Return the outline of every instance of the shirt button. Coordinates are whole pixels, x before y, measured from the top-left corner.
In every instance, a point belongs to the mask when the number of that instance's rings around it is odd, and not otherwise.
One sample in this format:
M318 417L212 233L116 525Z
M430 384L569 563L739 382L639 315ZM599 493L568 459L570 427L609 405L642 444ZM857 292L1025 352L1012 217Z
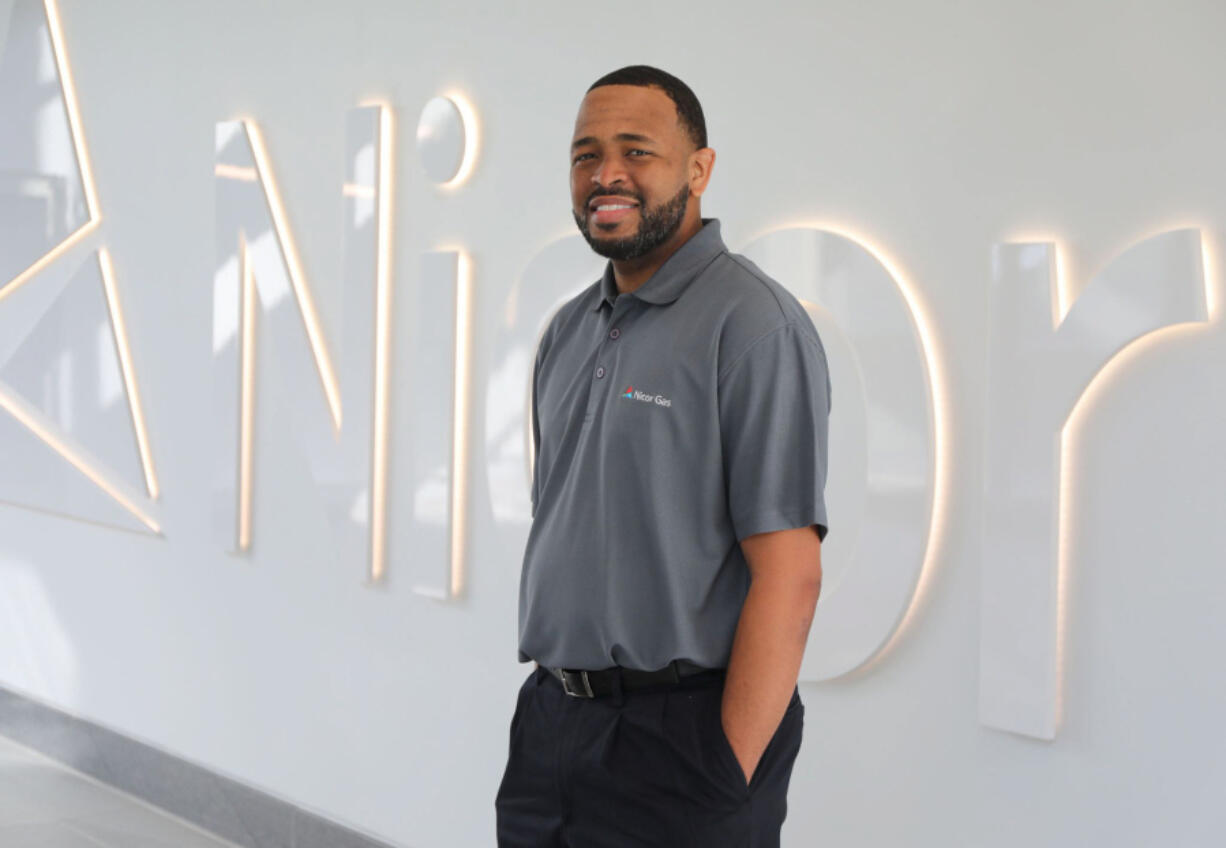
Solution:
M597 378L601 378L604 376L605 370L603 366L597 367L596 374Z
M620 330L617 328L612 328L609 334L610 338L614 339L618 338L620 334Z

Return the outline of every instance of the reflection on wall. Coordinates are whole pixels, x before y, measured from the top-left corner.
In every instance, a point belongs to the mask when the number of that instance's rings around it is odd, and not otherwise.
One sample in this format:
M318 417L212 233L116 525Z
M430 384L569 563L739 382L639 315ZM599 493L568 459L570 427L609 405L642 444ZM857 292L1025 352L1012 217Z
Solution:
M100 219L55 4L19 0L13 5L5 42L0 49L0 499L122 529L160 532L144 500L159 493L111 258L95 237Z
M372 472L376 447L376 371L386 392L388 265L388 156L390 149L390 115L384 106L364 106L350 111L346 121L345 173L340 185L344 206L344 270L339 369L334 366L310 290L303 274L265 147L256 126L247 120L222 123L216 127L216 258L213 329L215 443L213 493L213 527L226 551L241 552L251 549L258 524L253 509L258 451L254 441L256 416L268 415L286 432L311 474L322 509L327 514L341 566L377 580L383 571L381 541L376 545ZM277 378L256 384L265 360ZM382 506L382 487L373 490Z
M940 520L935 510L938 452L933 353L900 278L872 252L853 238L807 226L774 231L754 240L742 252L805 303L827 350L832 385L829 469L825 496L833 530L823 548L823 588L800 673L800 680L823 681L847 674L880 655L900 628L920 589L932 527Z
M1063 541L1069 525L1067 507L1075 483L1066 476L1074 410L1084 410L1091 388L1123 348L1164 327L1207 320L1203 256L1199 231L1186 228L1154 236L1129 249L1090 281L1066 313L1065 281L1059 280L1056 245L1044 242L999 244L993 252L985 425L984 524L981 556L980 721L994 727L1047 740L1055 738L1062 710L1061 695L1063 628L1062 597L1067 569Z

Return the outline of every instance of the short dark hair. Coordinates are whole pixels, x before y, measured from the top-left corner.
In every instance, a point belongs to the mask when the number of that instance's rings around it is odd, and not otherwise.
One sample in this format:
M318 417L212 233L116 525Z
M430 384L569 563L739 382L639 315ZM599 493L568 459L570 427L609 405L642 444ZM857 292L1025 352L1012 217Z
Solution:
M660 88L674 102L680 125L699 149L707 147L707 133L702 108L693 91L680 79L660 69L646 65L630 65L608 73L593 83L587 91L606 85L630 85Z

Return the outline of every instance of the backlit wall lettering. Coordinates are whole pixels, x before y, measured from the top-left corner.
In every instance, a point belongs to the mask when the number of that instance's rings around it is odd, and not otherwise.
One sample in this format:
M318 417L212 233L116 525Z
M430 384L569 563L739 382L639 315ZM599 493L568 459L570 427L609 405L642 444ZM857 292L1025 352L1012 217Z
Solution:
M341 184L344 213L344 293L338 361L330 353L322 321L304 276L259 128L247 120L217 125L215 166L217 262L214 280L213 350L216 433L213 491L214 528L219 541L228 552L249 551L255 538L254 505L258 485L255 431L258 417L267 415L299 449L333 531L337 555L346 566L364 563L367 576L375 580L383 576L383 507L386 482L382 475L376 488L372 471L386 447L386 425L371 412L386 416L388 334L386 320L390 290L386 220L389 213L386 181L390 112L380 105L354 108L347 117L345 176Z
M214 448L209 502L218 543L240 555L260 543L259 503L274 502L280 482L260 476L261 447L281 437L298 452L317 500L307 510L328 520L336 563L375 586L395 575L422 596L447 601L463 594L466 519L474 296L472 256L457 244L433 244L405 264L411 278L397 283L392 272L393 111L375 102L346 113L344 172L338 172L342 249L340 316L321 316L298 255L271 159L254 120L217 124L213 168L216 202L212 335ZM1077 434L1126 349L1134 356L1173 332L1195 331L1210 318L1207 263L1199 230L1160 232L1134 245L1094 277L1075 300L1068 296L1055 243L1039 240L997 245L984 269L987 284L984 415L972 428L983 436L981 576L979 714L982 724L1040 739L1054 739L1060 723L1068 538L1080 485L1068 471ZM160 532L154 508L159 492L120 295L53 1L16 0L0 62L0 500L138 532ZM803 225L771 231L739 249L804 301L826 344L834 383L828 504L835 530L824 547L825 583L800 679L829 682L867 669L899 641L924 596L948 517L945 507L955 459L969 458L950 445L945 360L919 291L881 250L833 225ZM551 242L528 263L501 306L481 388L485 392L484 465L495 520L522 526L531 518L531 367L542 328L559 305L595 280L604 264L574 232ZM417 177L425 176L436 199L465 184L474 170L478 115L464 96L452 92L428 101L416 124ZM518 552L507 550L506 567L519 568Z
M1063 545L1070 523L1069 500L1076 483L1067 476L1075 412L1092 405L1092 387L1105 381L1111 364L1126 347L1160 338L1156 331L1208 320L1201 235L1197 229L1183 229L1152 236L1126 251L1095 276L1071 305L1059 273L1058 250L1053 242L1002 243L993 251L990 288L983 492L984 520L980 566L981 571L979 715L985 725L1043 739L1053 739L1059 729L1064 621L1062 602L1068 564ZM1122 516L1121 529L1131 526L1137 516Z
M390 108L380 105L353 109L348 116L343 194L344 274L339 361L330 353L324 326L304 277L270 161L254 122L225 122L217 127L216 194L217 269L214 282L214 410L217 418L213 492L214 524L219 542L230 552L249 551L255 537L259 479L257 421L275 421L291 433L333 531L340 567L362 567L371 583L388 579L387 562L399 563L398 575L417 593L445 601L463 590L464 490L454 482L464 479L471 310L469 261L463 249L449 248L423 253L410 283L396 287L391 277L390 237L392 145ZM471 133L459 132L450 162L438 175L454 180L470 146ZM436 156L449 142L445 137L430 142Z

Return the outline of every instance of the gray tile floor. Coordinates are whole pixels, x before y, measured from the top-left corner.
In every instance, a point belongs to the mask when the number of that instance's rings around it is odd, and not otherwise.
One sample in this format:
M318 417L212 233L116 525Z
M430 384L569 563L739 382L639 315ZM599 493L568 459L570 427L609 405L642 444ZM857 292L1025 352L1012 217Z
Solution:
M234 844L207 833L186 822L58 763L0 735L0 845L4 848L238 848Z

